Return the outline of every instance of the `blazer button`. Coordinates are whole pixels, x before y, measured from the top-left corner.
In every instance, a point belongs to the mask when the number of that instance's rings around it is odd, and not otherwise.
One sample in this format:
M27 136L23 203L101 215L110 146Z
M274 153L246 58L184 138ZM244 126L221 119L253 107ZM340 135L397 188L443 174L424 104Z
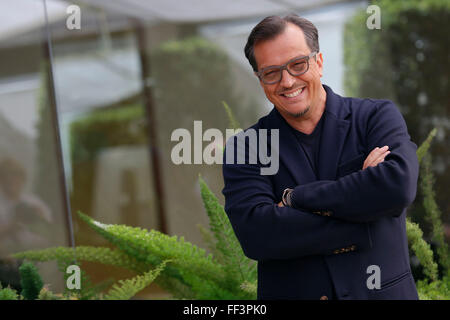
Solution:
M328 297L327 296L324 296L320 297L320 300L328 300Z

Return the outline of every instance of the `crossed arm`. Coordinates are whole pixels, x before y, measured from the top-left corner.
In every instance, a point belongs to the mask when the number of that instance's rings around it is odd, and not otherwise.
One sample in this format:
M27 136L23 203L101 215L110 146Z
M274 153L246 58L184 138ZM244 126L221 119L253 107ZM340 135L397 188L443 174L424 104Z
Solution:
M250 258L256 260L289 259L312 255L325 255L332 254L335 249L355 245L358 249L371 248L370 237L367 224L347 222L317 215L298 209L287 207L278 207L272 184L268 176L260 175L258 166L247 164L242 165L232 164L225 165L223 170L225 185L223 192L225 199L225 210L230 220L232 226L245 254Z
M383 162L386 156L390 153L389 148L388 146L385 146L381 147L377 147L372 150L365 160L363 164L362 170L366 169L368 167L374 167L378 165L379 163ZM280 201L278 204L279 207L284 207L283 201Z
M412 203L416 194L418 174L418 162L416 152L417 148L408 135L406 125L400 113L392 103L385 103L378 106L369 117L367 128L367 139L368 147L372 149L376 146L390 145L390 153L379 150L373 150L366 160L364 170L357 171L333 181L323 180L295 187L292 193L292 200L294 208L301 208L311 211L324 210L331 211L333 217L354 222L367 222L374 221L387 216L398 216L402 213L403 209Z

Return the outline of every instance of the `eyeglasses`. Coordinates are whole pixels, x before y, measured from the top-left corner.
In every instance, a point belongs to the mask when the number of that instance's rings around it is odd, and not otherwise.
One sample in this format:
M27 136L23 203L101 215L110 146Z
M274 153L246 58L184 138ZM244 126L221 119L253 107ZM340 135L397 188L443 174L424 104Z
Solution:
M290 60L283 65L279 66L271 66L264 68L259 71L255 73L261 81L265 84L273 84L277 83L281 81L282 75L282 70L287 70L290 75L294 76L298 76L303 74L307 72L309 68L309 59L317 54L317 52L312 52L307 56L297 57Z

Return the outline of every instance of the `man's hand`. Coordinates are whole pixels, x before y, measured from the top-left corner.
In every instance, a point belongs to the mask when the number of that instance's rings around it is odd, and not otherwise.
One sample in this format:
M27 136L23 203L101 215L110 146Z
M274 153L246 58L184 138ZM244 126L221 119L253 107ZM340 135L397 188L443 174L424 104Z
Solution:
M363 170L370 166L374 167L385 160L383 159L391 152L387 150L390 148L387 146L385 146L381 148L377 147L371 151L367 158L365 160L363 166Z

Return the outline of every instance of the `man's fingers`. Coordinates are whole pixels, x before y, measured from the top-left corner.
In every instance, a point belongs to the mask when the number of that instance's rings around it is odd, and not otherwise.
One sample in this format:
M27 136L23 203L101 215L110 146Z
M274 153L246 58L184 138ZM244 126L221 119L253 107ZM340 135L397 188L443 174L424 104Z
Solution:
M368 166L374 167L376 166L380 163L384 161L385 158L389 153L390 155L390 151L386 151L388 152L383 153L381 156L376 159L375 159L369 163L366 164L366 167L370 167Z
M391 152L389 151L386 152L381 155L383 156L381 156L375 160L372 164L372 166L375 166L380 163L384 161L385 157Z
M378 158L385 152L389 149L387 148L389 147L385 146L381 148L377 147L371 151L369 155L366 160L367 160L368 164L369 163Z
M376 148L372 150L364 162L363 166L363 170L369 166L375 166L383 160L390 152L389 150L388 152L388 146L385 146L381 148Z

